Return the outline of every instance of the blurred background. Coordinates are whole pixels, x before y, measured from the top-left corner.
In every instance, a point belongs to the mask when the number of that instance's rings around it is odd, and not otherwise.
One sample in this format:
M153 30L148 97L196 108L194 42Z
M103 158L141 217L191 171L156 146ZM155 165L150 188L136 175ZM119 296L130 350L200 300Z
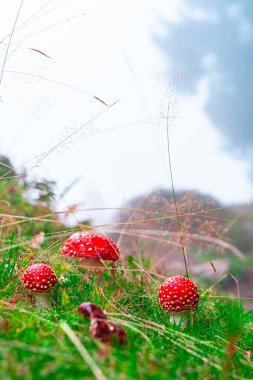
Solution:
M105 230L119 240L125 253L145 254L153 260L154 270L173 274L184 271L180 250L169 169L168 150L168 131L173 175L186 245L191 258L191 272L212 284L219 280L225 290L251 298L253 293L252 246L252 187L253 170L252 163L253 141L252 115L253 5L251 1L221 1L146 0L122 2L114 1L22 1L0 2L0 110L1 114L0 145L2 176L14 177L24 186L23 190L30 202L49 202L55 211L67 211L66 225L72 225L85 220L94 225L121 222L120 228L112 225Z

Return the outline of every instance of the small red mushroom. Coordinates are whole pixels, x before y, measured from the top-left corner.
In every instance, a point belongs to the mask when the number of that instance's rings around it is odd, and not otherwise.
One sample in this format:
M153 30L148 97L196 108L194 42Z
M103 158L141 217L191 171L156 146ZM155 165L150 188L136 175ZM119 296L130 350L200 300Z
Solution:
M109 261L114 262L118 260L120 252L118 246L109 238L105 236L102 236L85 232L78 232L71 235L63 245L62 248L62 254L68 256L73 257L79 260L79 265L83 267L90 267L96 269L100 269L105 268L104 261Z
M57 282L57 278L52 268L45 264L41 263L39 264L34 264L29 267L24 273L22 277L22 283L25 288L33 295L37 306L44 308L49 307L49 292L53 289Z
M121 327L113 323L106 320L102 320L92 319L91 321L90 330L90 334L93 338L101 340L102 342L112 344L115 340L119 340L118 341L121 346L125 341L127 337L125 330Z
M199 295L197 286L189 279L181 276L173 276L166 279L160 287L159 292L159 300L161 305L164 310L167 310L172 317L174 321L178 322L185 312L189 311L193 311L197 308L199 299Z
M100 319L105 319L107 318L106 315L102 309L94 304L90 302L85 302L78 306L78 312L82 313L85 319L93 319L95 318Z
M105 343L109 343L112 344L115 339L118 340L119 344L123 344L126 339L126 333L124 329L116 324L108 320L105 312L101 308L90 302L85 302L78 306L78 312L82 313L85 319L89 319L91 321L90 328L90 334L93 338L98 339Z

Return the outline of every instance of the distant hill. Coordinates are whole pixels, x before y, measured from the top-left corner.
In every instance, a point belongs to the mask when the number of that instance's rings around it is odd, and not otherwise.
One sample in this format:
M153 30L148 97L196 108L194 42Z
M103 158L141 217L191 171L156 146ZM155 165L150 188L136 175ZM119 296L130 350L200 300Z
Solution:
M228 273L227 279L222 282L222 286L227 290L234 292L236 288L234 280L229 273L239 277L242 292L246 296L253 296L253 272L251 263L253 262L253 204L227 207L223 206L219 201L207 195L192 191L181 191L176 193L177 203L180 225L183 237L183 243L178 232L178 224L172 192L162 189L157 189L146 195L136 197L122 207L116 218L120 224L114 228L113 238L119 240L124 254L128 255L132 254L151 258L153 265L152 269L164 274L171 274L184 273L184 264L181 243L186 247L188 253L190 270L192 274L212 283Z

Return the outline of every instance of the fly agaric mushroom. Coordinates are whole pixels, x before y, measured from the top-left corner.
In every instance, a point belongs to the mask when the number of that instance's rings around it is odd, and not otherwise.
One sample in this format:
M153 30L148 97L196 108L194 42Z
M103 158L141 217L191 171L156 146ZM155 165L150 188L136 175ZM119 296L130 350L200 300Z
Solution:
M105 313L101 308L90 302L86 302L81 304L78 308L78 312L82 313L85 319L89 319L91 321L90 328L90 334L93 338L101 340L102 342L112 344L114 340L118 340L119 344L123 344L126 339L126 333L124 329L116 324L112 322L107 319L107 315Z
M186 311L193 311L198 307L199 296L198 289L194 283L190 279L180 276L173 276L166 279L160 287L159 292L159 298L160 304L164 310L168 311L172 318L176 323L180 321L181 317L184 317Z
M62 245L62 254L64 255L73 257L79 259L79 265L83 267L89 267L100 270L105 267L104 261L110 261L114 262L118 260L120 251L118 247L112 240L105 236L102 236L85 232L78 232L71 235L66 242Z
M78 312L82 313L85 319L92 319L96 318L101 319L105 319L107 318L104 312L101 308L90 302L85 302L78 306Z
M37 306L39 307L46 308L50 306L49 301L49 293L51 289L53 289L57 281L57 278L52 268L45 264L42 263L38 264L34 264L29 267L24 273L22 279L22 283L25 288L33 295Z
M116 323L109 322L106 320L102 320L92 319L91 321L90 330L90 334L93 338L98 339L105 343L111 344L116 340L118 340L120 346L121 345L125 342L125 341L127 337L125 330L121 327L115 324Z

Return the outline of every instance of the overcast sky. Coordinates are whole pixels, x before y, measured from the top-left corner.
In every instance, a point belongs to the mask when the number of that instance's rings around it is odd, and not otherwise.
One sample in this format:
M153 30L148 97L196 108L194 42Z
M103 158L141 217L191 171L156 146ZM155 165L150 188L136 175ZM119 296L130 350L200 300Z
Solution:
M159 187L171 188L168 172L167 146L164 117L170 99L170 134L174 179L177 189L194 189L214 196L226 203L236 203L252 199L252 142L252 77L250 69L252 61L252 33L253 7L250 1L198 1L134 0L122 1L62 1L40 1L24 0L10 45L0 88L0 152L8 155L17 167L25 167L31 175L57 180L59 193L74 180L78 180L66 197L62 207L79 202L81 207L118 207L132 197ZM11 33L21 2L2 0L0 4L0 58L3 65ZM104 222L109 215L91 211L84 215ZM108 108L94 98L93 94L112 106ZM49 58L32 49L36 49L46 54Z

